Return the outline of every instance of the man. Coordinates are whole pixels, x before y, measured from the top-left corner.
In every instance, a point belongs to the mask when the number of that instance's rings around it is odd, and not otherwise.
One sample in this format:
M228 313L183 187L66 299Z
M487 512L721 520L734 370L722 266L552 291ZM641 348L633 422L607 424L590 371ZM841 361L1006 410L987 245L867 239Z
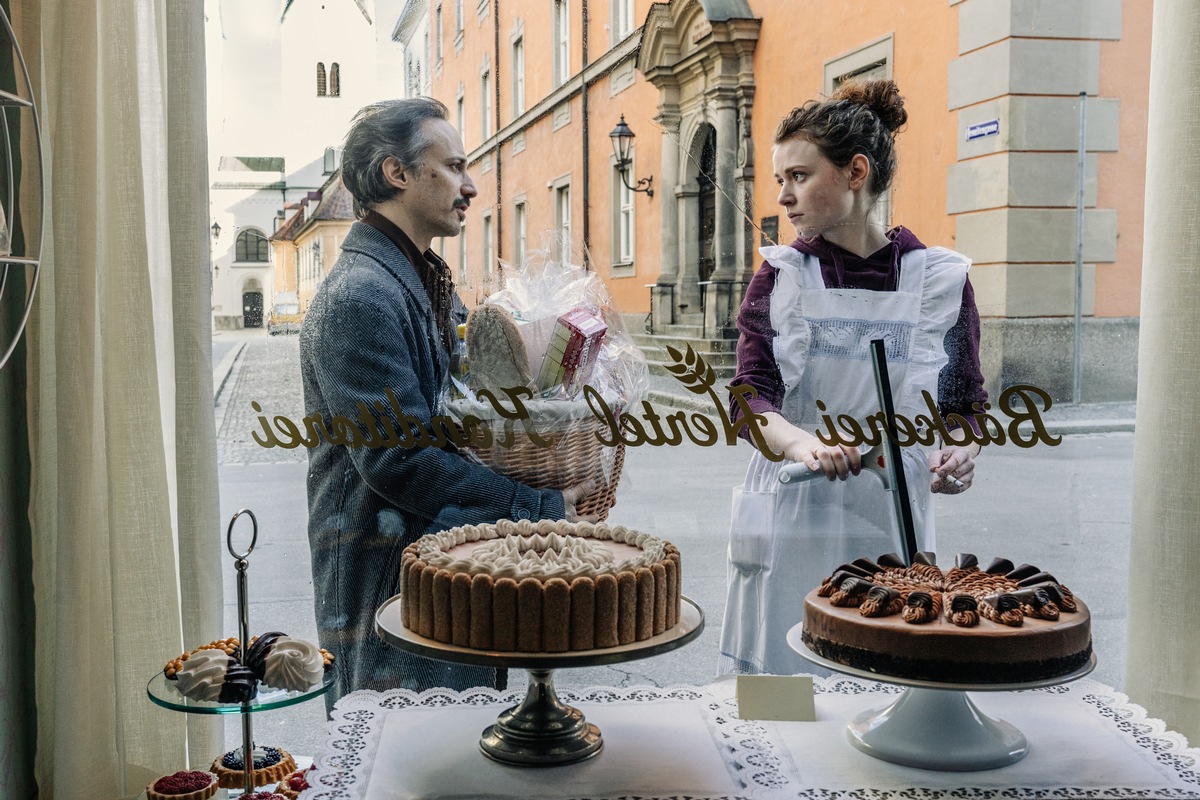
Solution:
M356 221L342 244L342 252L308 308L301 335L301 361L306 415L320 414L328 427L334 415L359 420L362 404L374 414L392 407L389 391L395 395L402 414L429 422L447 385L450 352L455 339L456 300L448 266L429 249L434 236L457 236L476 189L469 176L460 135L446 120L446 107L435 99L419 98L376 103L359 111L345 140L341 180L354 198ZM453 449L384 447L375 449L331 444L323 440L310 451L308 477L309 532L319 641L336 656L337 683L326 697L329 706L344 693L360 689L452 687L458 689L497 683L494 670L429 660L394 649L375 636L373 621L376 608L398 592L401 551L421 535L460 525L493 522L499 519L574 519L574 504L587 487L573 487L565 491L532 489L467 461ZM388 412L395 430L402 430L396 413Z

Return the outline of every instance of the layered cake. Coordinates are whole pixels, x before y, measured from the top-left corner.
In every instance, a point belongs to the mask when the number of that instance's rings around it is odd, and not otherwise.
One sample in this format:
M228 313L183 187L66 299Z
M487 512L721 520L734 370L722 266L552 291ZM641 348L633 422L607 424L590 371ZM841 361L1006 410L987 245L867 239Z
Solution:
M599 524L525 520L456 528L422 537L403 551L401 570L401 621L405 627L423 637L463 647L496 651L561 652L611 647L644 640L675 626L680 616L680 555L678 549L658 537L621 527Z
M954 567L945 572L936 565L933 553L919 553L908 568L895 553L842 565L804 600L803 642L817 655L845 666L894 677L949 683L1016 683L1052 678L1076 671L1089 661L1092 651L1089 610L1060 581L1036 567L998 558L983 570L973 554L959 554Z

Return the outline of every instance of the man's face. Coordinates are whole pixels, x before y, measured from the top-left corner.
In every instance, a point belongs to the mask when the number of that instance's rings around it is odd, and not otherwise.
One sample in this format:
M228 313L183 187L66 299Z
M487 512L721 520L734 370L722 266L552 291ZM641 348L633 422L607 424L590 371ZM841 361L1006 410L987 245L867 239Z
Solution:
M417 239L459 235L471 199L479 193L466 171L466 157L460 135L449 122L439 119L429 119L424 122L424 130L433 142L426 152L423 162L412 171L412 184L405 192L404 204L409 208L414 229L410 235Z

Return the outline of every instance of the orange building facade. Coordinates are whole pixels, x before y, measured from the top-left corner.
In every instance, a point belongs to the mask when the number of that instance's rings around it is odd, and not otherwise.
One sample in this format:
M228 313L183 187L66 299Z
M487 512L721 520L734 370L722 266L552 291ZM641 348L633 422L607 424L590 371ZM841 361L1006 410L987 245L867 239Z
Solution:
M992 385L1032 381L1056 391L1070 347L1075 298L1080 91L1087 92L1082 306L1085 355L1099 399L1119 399L1133 391L1141 265L1145 124L1149 82L1150 0L904 0L820 0L799 4L785 0L540 0L537 6L499 1L429 0L431 93L446 104L461 131L478 191L463 237L440 243L468 305L501 287L496 261L515 262L556 234L570 240L575 263L585 262L605 279L621 312L652 316L654 326L700 325L703 337L728 335L762 243L790 241L794 233L779 211L771 163L771 138L778 119L799 103L829 94L844 78L886 76L897 81L905 98L910 121L898 138L900 171L880 214L913 230L924 242L955 248L974 259L971 278L985 323L984 366ZM635 134L627 183L648 178L653 195L624 188L609 134L622 116Z

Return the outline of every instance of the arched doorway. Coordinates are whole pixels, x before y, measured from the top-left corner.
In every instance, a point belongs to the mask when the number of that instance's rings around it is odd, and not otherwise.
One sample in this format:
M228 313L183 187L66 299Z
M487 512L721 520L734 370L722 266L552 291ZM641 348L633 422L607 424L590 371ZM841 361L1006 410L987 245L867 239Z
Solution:
M699 282L710 281L716 265L715 239L716 229L716 131L713 126L705 124L702 133L704 137L700 155L697 181L698 189L698 224L697 228L699 251Z
M243 286L242 295L242 316L244 328L261 328L263 324L263 293L261 283L255 278L249 278Z

